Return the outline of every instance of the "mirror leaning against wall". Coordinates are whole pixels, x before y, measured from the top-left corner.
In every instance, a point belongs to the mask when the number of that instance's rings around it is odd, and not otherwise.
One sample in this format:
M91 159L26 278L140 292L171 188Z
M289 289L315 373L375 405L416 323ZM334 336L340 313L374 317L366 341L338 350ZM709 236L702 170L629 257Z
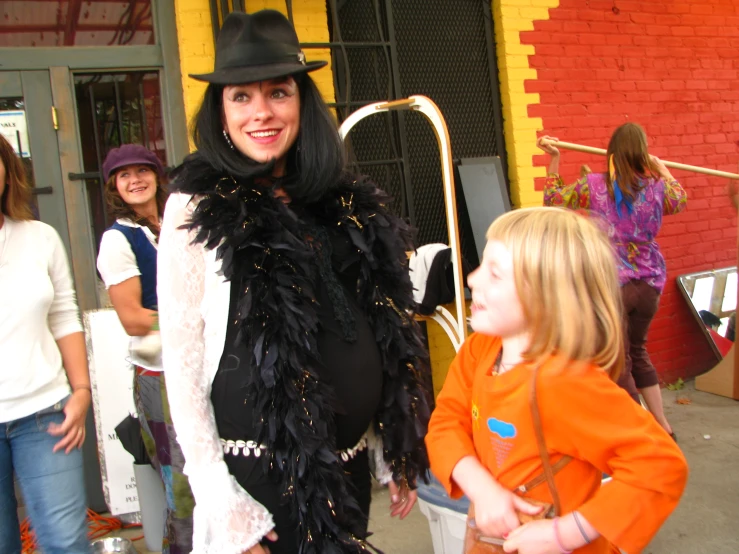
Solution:
M719 359L724 358L735 341L735 335L737 296L737 266L683 275L677 278L679 288L702 329L712 349Z

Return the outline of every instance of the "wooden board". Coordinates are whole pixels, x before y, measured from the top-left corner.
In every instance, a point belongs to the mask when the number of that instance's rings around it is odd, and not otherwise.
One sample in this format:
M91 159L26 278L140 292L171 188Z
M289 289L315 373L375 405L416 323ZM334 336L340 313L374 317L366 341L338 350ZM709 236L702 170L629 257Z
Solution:
M697 390L731 398L739 401L739 374L736 363L735 348L734 345L728 353L715 367L706 373L695 378L695 386Z

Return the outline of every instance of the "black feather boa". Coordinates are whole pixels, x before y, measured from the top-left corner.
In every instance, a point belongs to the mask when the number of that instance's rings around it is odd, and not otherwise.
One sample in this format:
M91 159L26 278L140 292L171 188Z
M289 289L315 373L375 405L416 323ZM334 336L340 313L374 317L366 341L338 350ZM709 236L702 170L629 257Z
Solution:
M245 283L239 302L241 328L239 337L253 354L253 375L246 387L260 420L260 441L268 446L270 471L297 510L301 537L300 554L336 554L366 550L367 543L351 529L362 516L347 489L345 477L336 455L332 388L318 379L317 318L312 284L318 271L315 250L316 237L285 203L275 197L269 187L234 180L217 172L202 161L190 158L179 170L174 189L198 196L199 201L188 226L197 232L196 242L217 250L224 276L234 283ZM406 251L412 249L410 228L385 208L390 199L368 180L345 175L335 189L319 201L304 207L317 219L343 229L361 254L358 302L375 333L383 364L383 386L381 403L375 417L375 430L382 439L385 459L391 465L395 481L413 484L424 478L429 465L423 442L430 413L420 373L427 369L427 355L413 313L412 285L408 276Z

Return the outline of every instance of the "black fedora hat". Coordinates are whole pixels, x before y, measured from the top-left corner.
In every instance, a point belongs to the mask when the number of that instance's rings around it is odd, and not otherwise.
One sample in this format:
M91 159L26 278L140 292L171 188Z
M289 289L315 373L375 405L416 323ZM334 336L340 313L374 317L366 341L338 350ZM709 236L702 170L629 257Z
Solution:
M234 12L226 17L217 39L214 71L206 74L191 74L190 77L202 81L223 85L249 83L303 73L319 69L327 65L326 61L306 62L304 54L300 48L298 37L292 25L282 13L274 10L263 10L250 14Z

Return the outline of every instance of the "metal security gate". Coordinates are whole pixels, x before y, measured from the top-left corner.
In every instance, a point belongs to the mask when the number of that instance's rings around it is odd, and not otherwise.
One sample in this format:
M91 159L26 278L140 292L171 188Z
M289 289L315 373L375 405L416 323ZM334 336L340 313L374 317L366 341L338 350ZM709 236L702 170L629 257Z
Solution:
M416 94L428 96L438 104L448 124L455 159L499 155L504 165L506 160L490 0L326 0L330 43L302 43L303 48L331 48L336 100L333 104L340 122L356 109L372 102L404 98ZM361 122L352 133L349 147L352 161L359 171L368 175L395 198L393 210L410 221L418 230L417 245L446 241L447 234L441 173L438 162L438 147L433 133L421 115L406 111L397 111ZM463 196L458 185L458 207L463 255L475 266L477 258ZM228 0L211 0L214 30L228 11ZM233 0L234 10L248 9L248 1ZM292 20L294 1L286 0L287 15Z

